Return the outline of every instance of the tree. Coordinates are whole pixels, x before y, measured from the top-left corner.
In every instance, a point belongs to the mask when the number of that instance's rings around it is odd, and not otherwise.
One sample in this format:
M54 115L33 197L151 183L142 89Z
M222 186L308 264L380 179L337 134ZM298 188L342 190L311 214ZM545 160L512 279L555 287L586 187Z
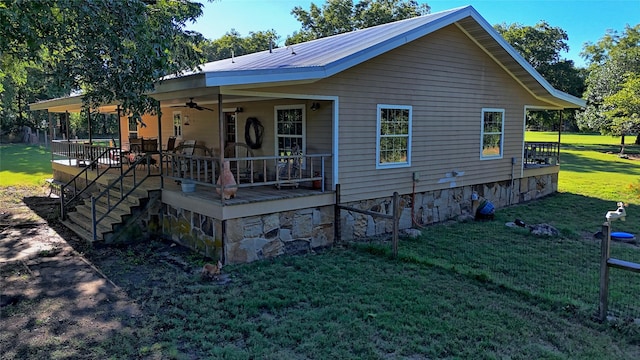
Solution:
M428 14L431 8L426 4L420 4L414 0L362 0L356 3L351 0L327 0L321 9L315 3L311 3L309 11L305 11L302 7L295 7L291 12L302 25L302 29L286 39L285 45L289 45L369 27L418 16Z
M552 27L546 21L542 21L533 26L524 26L520 24L501 24L493 26L510 45L514 47L526 61L530 64L555 88L575 96L581 97L585 87L585 73L575 67L573 61L561 58L561 53L569 50L567 33L559 27ZM538 111L527 114L527 124L537 128L554 129L559 123L559 113L555 111ZM562 114L566 123L575 124L574 111L567 111Z
M166 75L194 68L203 62L197 44L203 39L200 34L184 30L187 21L193 21L202 14L201 4L187 0L175 1L147 0L110 1L96 0L40 0L36 1L0 0L0 78L4 78L3 104L13 101L4 94L8 85L15 88L12 93L19 94L23 86L29 82L24 79L25 69L37 69L44 82L56 89L55 93L83 90L85 108L93 108L100 104L118 102L126 113L141 114L156 111L155 101L146 94L152 91L157 80ZM48 93L43 91L37 95L43 96L29 101L42 100ZM19 72L4 66L11 63Z
M578 114L578 123L581 128L622 137L622 144L624 144L624 136L633 133L637 134L636 143L640 143L640 129L633 115L633 110L619 99L629 99L628 94L632 94L637 84L636 80L640 74L640 24L633 26L627 26L622 34L612 30L608 31L597 43L588 43L581 54L589 63L589 74L587 78L585 96L587 100L587 106L584 111Z
M213 61L230 58L233 56L239 56L266 50L274 46L279 38L275 30L250 32L248 37L244 38L234 28L219 39L213 40L205 40L201 46L206 61Z

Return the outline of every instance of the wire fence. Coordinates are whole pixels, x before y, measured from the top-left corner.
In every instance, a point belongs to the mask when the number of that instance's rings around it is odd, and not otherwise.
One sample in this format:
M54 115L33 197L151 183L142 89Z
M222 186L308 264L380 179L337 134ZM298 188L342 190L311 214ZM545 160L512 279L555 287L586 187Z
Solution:
M528 228L510 228L500 221L488 222L472 222L430 226L422 229L422 237L415 239L402 238L399 243L399 256L401 260L421 263L445 269L543 301L548 301L583 312L587 317L598 315L600 279L601 240L588 236L577 238L538 236L531 233ZM626 321L640 318L640 304L637 300L640 293L640 274L612 268L610 275L608 317ZM640 262L640 246L611 242L611 255L630 261ZM386 244L372 245L365 246L390 246Z

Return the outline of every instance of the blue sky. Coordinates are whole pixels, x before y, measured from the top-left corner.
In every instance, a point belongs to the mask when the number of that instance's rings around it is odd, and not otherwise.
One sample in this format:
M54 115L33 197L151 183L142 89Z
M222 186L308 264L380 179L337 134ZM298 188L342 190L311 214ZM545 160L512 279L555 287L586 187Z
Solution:
M563 28L568 33L570 52L561 55L572 60L579 66L584 66L584 62L579 55L585 42L596 42L610 29L622 32L627 24L633 26L640 23L640 0L540 0L536 1L520 0L437 0L425 1L419 0L420 4L425 2L431 6L431 13L471 4L491 25L499 23L515 23L534 26L539 20L546 20L551 26ZM311 3L321 6L325 1L293 0L217 0L213 2L206 0L200 0L205 6L203 15L197 23L187 27L199 32L209 39L216 39L235 28L242 36L246 36L252 31L275 30L280 37L278 45L282 46L287 36L300 29L300 24L290 13L295 6L302 6L305 10L309 9Z

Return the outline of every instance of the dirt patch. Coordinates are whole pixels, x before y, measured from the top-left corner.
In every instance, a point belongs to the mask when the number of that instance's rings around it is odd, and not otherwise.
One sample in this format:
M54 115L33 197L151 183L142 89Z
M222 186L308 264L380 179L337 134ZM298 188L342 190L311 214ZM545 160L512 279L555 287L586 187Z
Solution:
M133 284L141 289L151 289L164 283L163 279L173 274L197 274L197 266L191 266L186 259L190 252L161 241L152 248L147 244L122 248L92 248L58 221L59 200L48 196L43 189L0 188L0 290L0 359L68 358L89 359L117 356L118 351L128 354L147 347L144 357L153 358L153 336L146 322L156 314L145 314L139 297L132 297L120 287ZM164 255L166 266L143 266L143 261L151 253Z

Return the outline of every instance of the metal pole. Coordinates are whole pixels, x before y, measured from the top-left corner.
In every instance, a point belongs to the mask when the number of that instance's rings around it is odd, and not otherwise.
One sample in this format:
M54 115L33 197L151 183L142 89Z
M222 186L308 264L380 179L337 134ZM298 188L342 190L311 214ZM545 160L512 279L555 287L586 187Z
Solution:
M92 223L92 234L94 243L97 239L97 233L96 214L96 210L95 197L91 196L91 203Z
M611 231L609 222L605 222L602 226L602 231L603 237L601 241L601 253L600 276L599 310L599 320L602 321L606 320L608 309L608 298L609 276L609 270L608 261L610 257L610 245Z

